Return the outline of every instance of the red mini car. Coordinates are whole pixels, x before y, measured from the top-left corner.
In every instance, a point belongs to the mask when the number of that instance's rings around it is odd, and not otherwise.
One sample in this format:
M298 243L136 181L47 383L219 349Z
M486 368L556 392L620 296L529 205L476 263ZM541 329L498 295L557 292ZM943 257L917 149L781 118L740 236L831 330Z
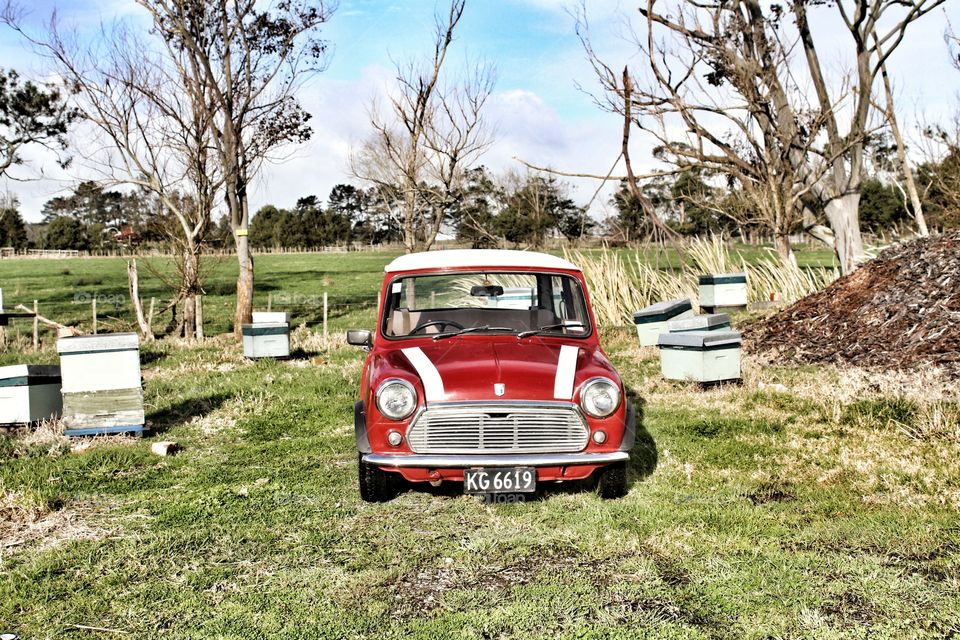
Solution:
M626 493L626 461L635 439L634 415L618 374L601 349L582 271L564 259L541 253L491 250L447 250L401 256L388 265L380 299L377 331L348 331L348 343L368 349L355 416L361 498L367 501L386 501L394 496L402 482L462 482L465 492L479 494L526 493L546 483L585 479L595 474L599 494L610 499Z

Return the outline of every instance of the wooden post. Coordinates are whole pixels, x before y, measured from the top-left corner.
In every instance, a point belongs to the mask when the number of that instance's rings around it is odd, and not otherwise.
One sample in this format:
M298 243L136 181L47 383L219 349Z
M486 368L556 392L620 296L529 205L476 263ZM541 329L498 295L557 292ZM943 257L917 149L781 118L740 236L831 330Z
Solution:
M430 301L431 308L434 309L436 308L436 293L435 291L431 291Z
M196 333L196 339L201 342L204 339L203 326L202 295L199 294L195 296L195 311Z
M128 288L137 323L141 333L145 341L152 341L154 338L151 326L147 321L144 315L143 306L139 294L139 284L136 260L132 260L128 262Z
M326 343L328 336L328 293L325 291L323 294L323 334L324 342Z
M272 309L272 293L268 292L267 311L269 313Z
M33 347L35 351L39 349L39 325L38 302L37 300L34 300L33 307L34 318L33 319Z
M96 293L92 299L91 306L92 304L92 320L93 326L92 331L95 336L98 330L97 323L97 298Z
M151 297L148 315L147 321L148 325L152 328L152 320L154 315L155 305L155 298Z

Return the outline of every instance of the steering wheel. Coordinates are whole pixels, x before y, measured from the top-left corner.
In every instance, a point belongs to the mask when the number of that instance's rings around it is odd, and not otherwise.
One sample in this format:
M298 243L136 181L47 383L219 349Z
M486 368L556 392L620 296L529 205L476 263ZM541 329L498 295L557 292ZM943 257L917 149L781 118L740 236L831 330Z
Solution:
M450 326L462 331L465 327L457 322L446 320L434 320L419 325L410 331L408 335L412 335L431 326Z

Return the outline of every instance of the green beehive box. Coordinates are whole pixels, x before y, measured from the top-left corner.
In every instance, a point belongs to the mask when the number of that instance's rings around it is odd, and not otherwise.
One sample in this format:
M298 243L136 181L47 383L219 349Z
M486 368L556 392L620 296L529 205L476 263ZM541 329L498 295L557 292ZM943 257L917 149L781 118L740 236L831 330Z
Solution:
M665 379L708 383L739 380L741 376L741 334L734 331L693 331L689 332L661 334L657 343L660 349L662 374Z
M668 323L667 328L669 333L679 333L697 331L731 331L731 325L730 316L727 314L705 314L672 321Z
M242 326L244 356L251 359L266 358L286 358L290 356L289 324L285 322L256 322L252 324L246 324Z
M60 367L53 365L31 365L22 364L0 367L0 424L28 424L59 417L62 411Z
M701 275L698 280L699 286L699 301L701 309L708 313L713 313L723 309L733 310L746 308L748 303L747 277L745 272L738 273L714 274Z
M633 318L641 346L655 346L660 333L664 333L669 322L675 320L693 316L692 304L689 299L676 299L678 300L663 301L647 307L633 314Z

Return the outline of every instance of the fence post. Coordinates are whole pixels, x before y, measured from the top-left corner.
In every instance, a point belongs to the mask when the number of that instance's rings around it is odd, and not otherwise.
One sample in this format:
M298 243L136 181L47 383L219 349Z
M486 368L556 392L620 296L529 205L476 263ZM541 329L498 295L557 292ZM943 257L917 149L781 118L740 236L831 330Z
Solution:
M39 350L39 324L38 305L38 301L34 299L33 308L34 317L33 320L33 347L35 351Z
M323 294L323 335L324 343L326 344L328 337L328 293L325 291Z
M93 335L97 335L97 296L95 293L93 296L93 300L90 301L90 306L93 311Z
M268 292L267 308L267 312L270 312L272 309L272 292Z
M155 298L151 297L148 315L147 321L148 325L152 328L152 321L154 313L155 303Z

